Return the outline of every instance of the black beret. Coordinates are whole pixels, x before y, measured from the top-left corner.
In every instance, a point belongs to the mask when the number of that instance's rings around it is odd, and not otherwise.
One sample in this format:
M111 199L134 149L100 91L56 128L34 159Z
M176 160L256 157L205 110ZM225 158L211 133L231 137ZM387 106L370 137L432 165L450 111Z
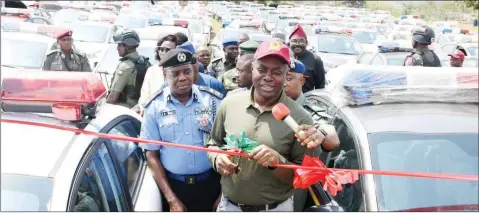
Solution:
M192 64L193 62L193 57L192 53L186 50L182 49L173 49L169 51L164 55L163 55L159 63L159 66L161 66L164 68L166 68L178 66L188 64Z

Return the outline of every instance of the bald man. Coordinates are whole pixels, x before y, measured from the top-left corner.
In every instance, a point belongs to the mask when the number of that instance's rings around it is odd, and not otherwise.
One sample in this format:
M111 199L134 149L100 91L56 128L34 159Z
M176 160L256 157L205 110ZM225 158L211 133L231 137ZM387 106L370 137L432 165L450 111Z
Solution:
M198 61L205 67L207 67L211 61L212 52L210 48L206 46L199 46L196 51Z
M249 40L250 40L249 35L245 33L242 33L239 37L239 44L241 44Z

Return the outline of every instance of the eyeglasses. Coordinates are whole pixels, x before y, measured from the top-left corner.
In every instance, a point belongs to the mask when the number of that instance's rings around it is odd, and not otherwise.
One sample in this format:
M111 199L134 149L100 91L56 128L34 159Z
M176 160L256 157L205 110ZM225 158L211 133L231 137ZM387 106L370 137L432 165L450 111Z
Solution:
M170 48L164 47L158 47L157 50L163 52L167 52L171 50Z

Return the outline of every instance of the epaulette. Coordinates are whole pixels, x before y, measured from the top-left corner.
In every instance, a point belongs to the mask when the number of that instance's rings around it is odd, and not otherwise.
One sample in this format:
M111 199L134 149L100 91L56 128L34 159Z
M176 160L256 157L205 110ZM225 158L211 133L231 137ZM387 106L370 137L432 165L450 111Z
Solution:
M150 96L149 97L145 103L143 105L142 103L142 108L145 109L155 98L156 100L156 97L162 94L163 90L163 88L159 88L161 89L159 90Z
M51 53L60 52L60 49L53 49L55 50L50 50L47 54L47 56L53 54Z
M222 100L224 95L220 92L216 90L209 87L203 86L198 86L198 88L200 91L204 91L209 93L213 95L219 99Z
M220 57L220 58L213 59L211 62L212 64L218 62L222 61L223 58Z

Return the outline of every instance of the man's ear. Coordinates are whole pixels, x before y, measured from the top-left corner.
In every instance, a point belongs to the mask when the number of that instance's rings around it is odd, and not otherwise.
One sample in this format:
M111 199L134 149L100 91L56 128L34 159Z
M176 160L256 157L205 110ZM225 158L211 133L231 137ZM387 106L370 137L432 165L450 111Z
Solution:
M303 76L302 75L300 81L302 88L304 85L305 81L305 77Z

